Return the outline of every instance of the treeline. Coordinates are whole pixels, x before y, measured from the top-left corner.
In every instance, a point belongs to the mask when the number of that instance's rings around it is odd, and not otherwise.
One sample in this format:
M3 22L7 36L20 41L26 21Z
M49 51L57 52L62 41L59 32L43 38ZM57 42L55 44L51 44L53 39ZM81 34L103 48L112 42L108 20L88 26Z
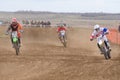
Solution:
M112 14L114 13L82 13L81 15L83 19L87 19L100 20L120 20L120 14L118 13L114 14L116 13Z
M85 19L89 20L87 19L92 20L90 19L95 20L120 20L120 13L101 13L103 12L97 13L76 13L72 12L74 13L70 13L64 12L66 13L60 12L62 13L58 12L60 13L56 12L52 12L42 11L23 11L9 12L2 12L4 11L0 12L0 20L4 19L4 21L6 17L6 21L7 20L13 16L14 16L22 20L23 19L31 19L32 21L32 19L36 20L36 18L40 20L42 19L43 20L48 19L46 20L50 19L49 20L58 18L58 19L62 18L66 19L64 18L68 19L66 18L82 19L87 20Z

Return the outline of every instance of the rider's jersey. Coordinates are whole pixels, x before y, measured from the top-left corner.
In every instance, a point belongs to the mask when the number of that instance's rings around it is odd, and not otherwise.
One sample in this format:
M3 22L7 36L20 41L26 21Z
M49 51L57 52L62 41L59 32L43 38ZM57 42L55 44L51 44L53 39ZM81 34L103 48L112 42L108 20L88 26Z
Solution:
M17 31L22 29L22 27L20 23L11 23L8 29L8 32L11 28L12 31Z
M21 34L20 34L19 30L22 30L22 25L19 23L18 22L16 23L12 22L14 23L11 23L7 31L8 32L10 30L19 32L18 33L18 36L19 38Z
M67 31L66 30L66 28L64 27L58 27L57 32L59 32L63 30Z
M99 37L101 35L106 35L104 34L109 33L109 30L106 28L100 27L99 31L94 30L91 36L90 35L90 39L93 39Z
M18 29L18 23L12 23L10 26L11 30L13 31L17 31Z

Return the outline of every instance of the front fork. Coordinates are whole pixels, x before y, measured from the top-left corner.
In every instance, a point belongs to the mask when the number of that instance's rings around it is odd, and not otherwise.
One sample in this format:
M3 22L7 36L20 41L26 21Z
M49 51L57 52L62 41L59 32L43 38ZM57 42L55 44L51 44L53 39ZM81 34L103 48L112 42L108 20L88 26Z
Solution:
M107 43L109 42L104 41L105 46L105 50L108 51L109 49L109 45ZM101 52L103 52L102 49L98 43L97 44L97 45Z

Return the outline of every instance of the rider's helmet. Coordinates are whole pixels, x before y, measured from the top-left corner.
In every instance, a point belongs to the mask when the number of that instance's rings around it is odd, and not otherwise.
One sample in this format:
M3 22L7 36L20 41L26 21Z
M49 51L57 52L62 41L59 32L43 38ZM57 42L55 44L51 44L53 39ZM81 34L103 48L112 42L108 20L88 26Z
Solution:
M60 24L60 27L64 27L64 24Z
M12 22L17 22L17 19L16 18L12 18Z
M100 28L100 27L97 23L94 27L94 30L98 31Z
M12 25L15 26L18 24L17 21L17 19L16 18L12 18Z

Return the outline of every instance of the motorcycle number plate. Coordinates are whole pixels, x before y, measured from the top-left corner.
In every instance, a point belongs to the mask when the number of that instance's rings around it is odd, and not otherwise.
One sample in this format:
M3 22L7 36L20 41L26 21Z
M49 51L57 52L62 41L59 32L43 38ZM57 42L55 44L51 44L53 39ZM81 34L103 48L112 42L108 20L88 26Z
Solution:
M102 45L103 43L103 41L101 39L99 42L99 45Z
M64 36L65 35L65 31L64 30L59 32L62 34L60 35Z
M13 32L12 33L12 38L15 37L17 37L17 31Z

